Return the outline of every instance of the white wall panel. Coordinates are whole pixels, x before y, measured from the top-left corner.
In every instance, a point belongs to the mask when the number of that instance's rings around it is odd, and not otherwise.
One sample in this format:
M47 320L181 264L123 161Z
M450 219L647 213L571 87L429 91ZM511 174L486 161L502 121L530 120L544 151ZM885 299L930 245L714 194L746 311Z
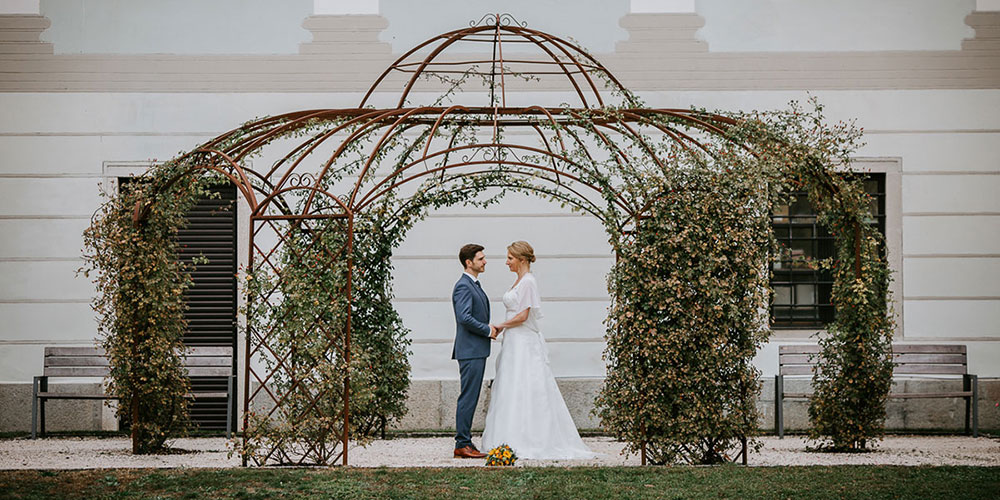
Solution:
M778 364L778 343L773 341L763 345L756 355L753 360L753 365L761 371L761 377L772 377L777 374Z
M746 0L735 3L723 0L702 0L697 3L697 12L705 18L706 25L698 35L708 42L714 51L727 52L813 51L822 52L896 50L960 50L962 39L972 37L975 31L964 23L965 17L974 10L975 4L970 0L943 2L932 0L883 1L843 0L836 2L790 2L778 0Z
M11 216L15 215L80 216L89 218L101 203L99 187L99 179L89 178L6 178L0 180L0 215Z
M0 133L80 133L84 134L125 133L189 134L195 132L214 132L213 136L238 127L243 123L254 118L303 109L357 107L362 94L348 93L326 94L297 94L247 93L239 94L205 93L0 93L0 109L5 109L5 116L16 116L18 120L0 120Z
M870 131L910 131L933 130L937 131L1000 130L1000 114L993 111L1000 108L1000 90L863 90L773 91L695 91L645 92L641 95L651 107L688 107L693 105L710 109L734 110L771 109L786 109L789 101L794 99L806 104L809 97L815 95L824 106L827 119L835 123L839 120L858 120L856 125Z
M581 338L603 339L606 331L603 321L607 318L608 301L564 302L543 298L544 317L541 322L542 332L546 339ZM441 339L450 340L454 338L456 326L452 305L449 299L441 302L397 302L393 305L401 315L404 325L411 330L411 338L416 340ZM504 305L495 297L491 304L491 322L498 323L504 320Z
M75 276L76 270L81 267L81 262L60 262L0 262L0 301L90 300L96 291L89 279L82 276Z
M99 174L101 170L101 138L94 136L0 136L0 172L9 173L50 175L55 174Z
M83 232L91 222L86 219L0 219L0 252L0 260L7 258L81 258L83 245Z
M611 259L588 259L554 259L538 261L531 267L538 280L543 300L551 300L561 298L607 298L606 276L613 262ZM395 261L394 288L397 299L430 299L449 300L455 283L462 271L456 256L455 261L435 259L408 259ZM516 279L516 275L507 269L501 258L490 259L487 255L487 272L479 275L483 288L492 300L499 300Z
M43 361L44 345L0 345L0 365L4 368L0 373L0 383L31 383L32 377L42 375L44 360Z
M919 216L919 217L903 217L903 249L905 255L918 254L1000 254L1000 216Z
M423 380L459 379L458 362L450 358L454 346L450 343L435 343L431 344L415 344L411 346L412 354L410 358L412 379ZM485 378L493 378L496 355L499 351L499 342L492 342L491 355L487 362Z
M0 303L0 336L0 347L6 341L14 341L20 343L42 343L47 345L57 342L66 342L87 343L93 341L97 334L97 319L89 303L46 303L42 304L22 303ZM0 379L4 375L0 371Z
M214 136L208 135L149 136L144 135L52 135L42 136L19 135L15 136L0 136L0 173L55 175L62 174L83 175L101 175L104 162L142 162L152 160L165 160L173 157L182 151L188 151Z
M916 296L927 297L1000 297L1000 258L962 258L904 259L904 298Z
M973 300L969 301L955 300L913 300L904 302L904 309L906 329L905 339L918 339L922 337L934 338L973 337L1000 337L1000 300Z
M996 213L1000 212L1000 179L1000 175L931 175L909 176L904 175L902 183L903 197L903 215L911 213L987 212Z
M133 133L188 134L196 132L227 131L252 118L303 109L356 107L362 95L347 92L323 94L297 93L245 93L241 94L197 93L34 93L0 94L0 108L18 120L0 120L0 133ZM693 91L645 92L642 96L650 106L665 107L698 105L711 109L745 110L756 109L784 109L792 98L803 102L814 94L826 107L825 112L829 120L857 119L859 126L875 131L926 130L949 131L1000 130L1000 114L991 111L1000 109L1000 90L985 90L884 90L814 91ZM559 100L560 96L550 92L525 92L515 96L528 102Z
M874 156L903 157L901 163L904 173L928 171L972 171L995 172L1000 171L1000 132L987 133L904 133L868 134L864 136L865 146L860 149L859 155Z
M543 260L545 255L571 254L610 255L610 247L603 227L595 218L582 217L524 218L509 219L497 217L465 218L431 218L417 223L394 254L401 256L415 255L454 256L455 267L459 267L457 256L459 250L465 243L476 242L486 247L485 252L488 258L487 272L495 272L498 268L506 273L506 268L503 264L507 246L513 241L524 240L532 244L538 257Z
M602 356L605 346L604 342L548 342L550 365L555 377L603 377L606 372ZM451 359L452 343L441 343L439 344L416 344L412 346L413 355L411 359L411 379L459 379L458 363ZM485 378L492 379L495 375L496 356L501 351L501 343L493 342L491 350L491 355L487 362Z
M990 377L991 378L1000 377L1000 347L1000 343L996 342L967 342L968 352L968 368L969 372L984 378Z

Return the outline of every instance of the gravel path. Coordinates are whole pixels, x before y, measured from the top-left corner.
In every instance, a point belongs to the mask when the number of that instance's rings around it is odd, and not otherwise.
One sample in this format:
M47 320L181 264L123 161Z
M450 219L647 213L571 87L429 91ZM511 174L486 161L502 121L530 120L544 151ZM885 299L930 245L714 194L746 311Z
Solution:
M222 468L239 466L239 456L228 458L227 441L222 438L193 438L176 440L172 447L188 452L165 455L135 456L129 455L130 443L127 438L50 438L37 440L19 439L0 440L0 469L79 469L102 468ZM805 452L805 439L790 436L780 440L775 437L764 437L761 452L751 454L749 464L759 466L794 465L959 465L1000 466L1000 440L991 438L906 436L888 437L879 444L876 452L859 454L834 454ZM452 439L448 437L402 438L374 442L365 448L354 446L349 451L351 465L358 467L469 467L482 465L483 461L454 459L451 455ZM520 460L518 466L596 466L639 465L638 457L621 457L622 445L608 438L593 437L583 439L589 448L604 455L594 460L566 460L560 461Z

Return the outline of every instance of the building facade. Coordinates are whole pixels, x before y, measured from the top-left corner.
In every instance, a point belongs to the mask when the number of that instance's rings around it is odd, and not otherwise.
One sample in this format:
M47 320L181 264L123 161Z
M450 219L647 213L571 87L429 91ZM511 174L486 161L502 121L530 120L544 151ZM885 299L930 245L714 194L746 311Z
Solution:
M0 432L29 429L31 378L42 373L43 347L93 345L96 334L90 281L75 271L81 267L82 233L105 193L113 193L122 179L256 117L301 109L356 107L374 79L403 51L439 33L466 26L498 8L490 2L352 0L120 2L112 0L11 0L0 7ZM965 344L969 350L968 371L979 376L981 427L1000 428L1000 290L1000 1L903 0L815 2L692 0L532 1L504 2L503 9L528 26L576 40L651 106L740 110L786 108L789 101L818 97L832 121L856 119L867 143L856 153L855 170L871 175L891 267L898 342ZM412 335L410 413L400 426L409 429L444 429L453 426L458 370L450 355L454 329L449 294L461 271L456 258L460 245L477 241L488 248L484 288L496 302L513 280L502 264L507 243L521 238L534 244L539 259L536 269L547 310L544 327L554 371L580 428L597 427L589 411L605 370L602 358L607 295L605 277L613 259L600 223L539 199L512 196L486 210L459 206L437 211L416 226L394 256L396 305ZM789 316L756 358L764 378L762 427L770 427L778 345L815 342L811 336L822 329L822 292L810 282L779 287L776 302ZM965 412L961 400L891 401L888 427L958 429ZM112 411L93 401L51 403L50 429L114 429ZM557 105L567 89L520 85L507 92L519 102ZM786 426L806 425L803 403L787 403ZM86 390L99 380L71 380L65 390ZM237 209L236 256L246 231ZM904 383L928 386L955 381L915 380ZM793 321L799 313L820 315L812 321ZM380 106L392 102L393 95L375 95Z

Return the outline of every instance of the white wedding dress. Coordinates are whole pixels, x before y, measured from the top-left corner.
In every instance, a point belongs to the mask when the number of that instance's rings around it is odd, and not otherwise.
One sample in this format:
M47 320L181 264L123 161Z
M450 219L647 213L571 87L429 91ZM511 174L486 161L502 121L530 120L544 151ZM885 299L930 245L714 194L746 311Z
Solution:
M549 366L547 349L539 327L539 321L542 316L540 297L535 277L529 272L502 297L508 320L530 306L529 318L519 326L505 330L502 334L502 347L496 361L496 374L493 384L483 437L483 449L487 451L501 444L508 444L520 459L584 459L598 456L586 447L579 435Z

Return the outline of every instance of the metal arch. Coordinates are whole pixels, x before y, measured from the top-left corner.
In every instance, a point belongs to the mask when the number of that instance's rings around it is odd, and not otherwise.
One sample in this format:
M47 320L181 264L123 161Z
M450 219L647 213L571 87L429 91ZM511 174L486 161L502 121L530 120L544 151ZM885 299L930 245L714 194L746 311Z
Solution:
M621 190L595 179L588 172L600 174L603 167L593 159L583 129L596 134L597 142L623 169L633 151L667 168L653 147L642 138L640 127L653 127L681 146L707 148L697 138L702 133L733 142L725 129L740 122L730 117L695 110L636 108L625 87L594 57L568 41L492 15L493 23L450 31L427 40L400 56L374 81L357 108L301 110L252 121L218 136L180 159L207 154L212 164L191 166L155 193L153 201L181 177L213 169L237 185L251 207L250 264L253 268L258 250L264 266L282 243L281 226L321 219L336 219L347 226L345 246L329 258L347 258L347 283L342 285L349 304L353 303L351 280L353 269L354 219L401 186L434 175L441 175L442 183L429 189L458 190L494 187L533 190L567 202L596 217L603 217L597 197L583 195L594 191L612 209L611 217L622 216L617 229L626 235L626 226L642 217L643 207L634 208ZM503 95L500 106L403 106L421 74L431 74L447 63L437 59L460 40L488 42L482 35L492 33L499 53L490 60L461 61L465 64L492 63L499 66L503 93L504 62L529 66L525 74L564 76L579 98L583 107L507 107ZM414 127L421 127L427 143L406 152L392 174L379 182L365 180L381 166L375 161L394 137ZM266 337L254 338L248 328L244 367L244 430L251 398L263 391L271 394L265 383L274 375L251 367L250 353L274 353ZM488 143L454 144L466 127L476 130L522 127L541 138L542 148L494 140ZM339 197L323 186L325 178L348 170L336 170L337 162L349 157L349 148L367 140L373 141L373 148L360 155L358 179L350 191ZM257 170L241 164L277 139L305 131L317 123L329 122L329 126L309 133L269 167ZM379 109L364 107L392 72L412 72L395 108ZM513 167L504 173L537 180L539 184L488 182L465 188L457 182L497 172L489 166ZM503 59L502 43L531 43L543 56L537 60ZM350 366L351 328L349 314L345 331L325 332L330 348L346 354ZM350 368L344 390L342 450L338 457L347 465L350 412ZM449 154L461 151L485 151L495 149L510 152L516 159L497 157L449 162ZM256 246L254 224L274 228L279 240L269 252ZM625 94L626 105L616 109L606 109L599 83ZM321 145L337 145L332 155L320 161L318 173L301 171ZM445 122L455 127L447 147L431 146ZM566 156L567 142L582 150L584 165ZM304 204L292 208L284 195L303 192ZM521 151L546 158L537 163L516 157ZM420 61L411 61L410 57L425 46L433 49ZM439 167L413 171L430 159L442 159ZM318 196L335 200L314 209L313 200ZM262 384L251 396L250 375ZM634 144L621 149L615 140L624 137ZM146 216L151 205L135 215L137 221ZM555 133L547 136L542 127L548 126ZM837 186L828 181L828 187L835 195ZM605 81L597 82L591 73L599 74ZM396 213L411 201L403 199ZM270 394L278 402L286 396ZM738 144L755 155L748 144ZM279 449L278 457L291 458ZM275 205L277 214L267 213ZM408 160L410 152L419 158Z
M401 186L426 176L451 170L466 166L479 165L508 165L533 169L554 174L568 178L599 193L604 192L598 187L590 184L567 172L561 172L551 167L518 161L514 161L499 159L491 159L475 161L465 161L419 172L392 184L376 192L377 187L369 191L370 196L363 198L356 209L359 214L377 199ZM441 155L460 150L478 148L474 146L465 146L442 151L434 155ZM617 205L628 213L631 213L624 200L618 200ZM486 144L481 148L489 148L496 147L496 144ZM523 174L525 172L509 171L513 174ZM542 150L537 149L533 151L545 154ZM549 154L552 158L557 156Z

